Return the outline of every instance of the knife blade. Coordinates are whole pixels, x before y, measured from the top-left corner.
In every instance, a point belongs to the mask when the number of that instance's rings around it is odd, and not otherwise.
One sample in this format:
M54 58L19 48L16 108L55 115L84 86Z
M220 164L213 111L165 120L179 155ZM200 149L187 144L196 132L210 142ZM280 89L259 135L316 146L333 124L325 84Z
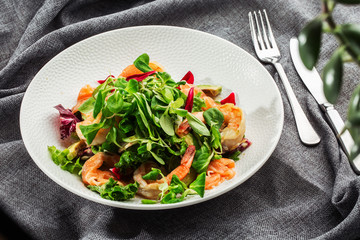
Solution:
M300 56L299 49L299 44L297 38L292 38L290 41L290 51L292 60L294 64L295 68L303 82L309 91L315 99L320 106L326 117L339 142L340 145L347 156L349 157L354 141L347 129L343 134L340 135L345 125L340 115L333 105L327 101L323 91L323 83L321 78L319 74L315 68L308 70L303 63ZM360 157L353 159L350 163L354 171L358 174L360 174Z

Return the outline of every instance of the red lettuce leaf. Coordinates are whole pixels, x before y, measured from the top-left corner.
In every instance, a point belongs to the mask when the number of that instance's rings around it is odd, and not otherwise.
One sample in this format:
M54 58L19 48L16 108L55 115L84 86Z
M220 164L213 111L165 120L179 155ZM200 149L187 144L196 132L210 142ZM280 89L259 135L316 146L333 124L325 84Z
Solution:
M148 72L139 74L135 74L127 77L126 78L127 81L131 79L133 79L139 82L142 81L151 75L157 72L155 71L150 71Z
M235 96L234 92L231 92L229 96L219 102L222 104L222 105L227 103L231 103L235 105L236 105Z
M71 133L75 131L76 127L76 123L81 121L72 113L73 112L69 109L66 109L60 104L54 107L54 108L58 110L59 111L60 127L60 131L61 139L64 139L68 137Z
M185 108L184 109L191 113L193 107L194 93L194 87L190 88L186 101L185 106Z

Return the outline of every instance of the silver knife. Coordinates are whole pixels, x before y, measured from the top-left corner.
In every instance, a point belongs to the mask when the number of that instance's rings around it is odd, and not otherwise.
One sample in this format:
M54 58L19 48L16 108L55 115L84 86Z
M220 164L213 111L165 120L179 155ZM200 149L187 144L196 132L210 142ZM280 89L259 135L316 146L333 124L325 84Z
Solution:
M302 61L300 57L299 50L299 44L297 38L292 38L290 41L290 51L292 60L294 64L295 68L303 82L312 95L318 103L325 114L329 123L331 127L335 133L340 145L345 153L349 158L351 148L354 144L353 139L350 134L347 130L342 134L340 135L344 127L344 122L338 112L333 105L328 102L325 97L323 91L323 83L321 77L314 67L311 71L306 68ZM358 174L360 174L360 157L358 157L353 160L350 163L354 171Z

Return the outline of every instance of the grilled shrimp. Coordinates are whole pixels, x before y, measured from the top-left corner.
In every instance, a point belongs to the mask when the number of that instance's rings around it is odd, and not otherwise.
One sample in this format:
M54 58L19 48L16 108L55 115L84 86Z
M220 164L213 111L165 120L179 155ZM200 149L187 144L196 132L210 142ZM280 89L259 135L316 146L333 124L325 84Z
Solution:
M114 167L114 164L118 162L120 157L119 155L111 155L100 152L96 153L96 154L86 161L82 169L82 181L87 185L102 185L104 184L111 178L119 180L116 177L110 170L100 170L100 169L104 164L108 169ZM121 181L117 182L121 185L122 185Z
M169 184L171 181L173 175L177 175L181 181L189 172L195 155L195 146L191 145L187 149L185 153L182 158L180 165L177 167L165 177L159 180L147 180L143 179L144 175L151 171L151 168L156 168L158 164L151 162L146 162L142 164L139 168L135 170L133 180L139 183L139 186L137 194L149 199L157 199L161 191L159 188L160 184L164 183L165 181Z
M151 199L157 199L159 195L161 192L161 190L159 190L159 185L162 184L158 181L150 180L146 180L142 178L144 175L151 171L151 168L156 168L158 167L156 163L152 162L145 162L140 165L140 167L135 170L133 178L134 180L135 181L139 183L137 194L143 196L144 198Z
M195 154L196 150L194 145L189 145L185 153L182 158L180 165L177 167L170 173L165 177L168 183L170 183L173 175L177 175L177 177L181 180L189 173Z
M215 107L220 110L224 116L224 122L222 127L225 128L220 129L221 137L221 143L224 151L229 151L233 150L239 146L244 136L245 132L245 119L242 110L238 107L231 103L226 103L226 104Z
M83 135L80 129L80 126L83 125L85 126L100 122L102 114L100 112L98 115L94 120L93 116L93 112L86 114L86 118L84 121L76 123L76 132L80 140L85 140L86 142L86 138ZM106 140L106 136L110 130L110 128L105 129L101 128L98 132L93 140L90 145L99 145L105 142Z
M194 94L200 93L200 98L205 100L206 107L203 107L202 110L204 111L210 108L217 108L223 113L224 117L224 124L220 130L221 134L221 143L224 151L229 151L233 150L238 147L245 134L245 119L242 110L238 107L230 103L228 103L221 105L215 102L215 100L208 96L199 88L195 87L191 84L180 85L180 89L184 94L188 95L190 88L194 87ZM190 126L185 119L179 126L176 132L178 136L182 137L190 132ZM204 119L201 112L197 113L193 113L198 119L205 123Z
M219 109L224 115L224 122L220 130L221 136L221 143L224 151L229 151L233 150L239 146L244 136L245 132L245 119L242 110L238 107L230 103L227 103L223 105L217 105L215 108ZM190 132L190 126L186 118L179 126L176 130L176 134L181 137L184 136ZM205 123L205 120L203 116L203 112L196 112L192 114L200 120Z
M232 179L235 175L235 163L233 160L225 158L221 158L221 159L211 161L208 167L206 174L205 189L207 190L211 189L226 180Z

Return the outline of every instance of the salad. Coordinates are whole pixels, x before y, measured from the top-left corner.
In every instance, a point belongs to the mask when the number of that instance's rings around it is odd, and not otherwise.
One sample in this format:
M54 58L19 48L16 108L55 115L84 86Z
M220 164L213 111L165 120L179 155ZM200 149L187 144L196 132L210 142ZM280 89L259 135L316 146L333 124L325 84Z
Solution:
M141 196L143 204L165 203L174 203L182 201L189 195L197 194L203 197L206 191L235 176L235 161L239 159L239 154L252 144L245 138L245 120L242 110L236 106L234 92L221 101L214 100L222 91L221 86L205 85L194 85L194 76L190 71L178 82L174 81L158 62L150 62L148 54L142 54L117 77L110 75L104 80L99 80L96 88L86 84L79 92L76 105L67 110L60 104L54 107L59 111L60 137L71 141L67 149L61 150L52 145L48 147L52 160L63 169L80 176L84 184L91 190L97 192L105 199L122 201Z

